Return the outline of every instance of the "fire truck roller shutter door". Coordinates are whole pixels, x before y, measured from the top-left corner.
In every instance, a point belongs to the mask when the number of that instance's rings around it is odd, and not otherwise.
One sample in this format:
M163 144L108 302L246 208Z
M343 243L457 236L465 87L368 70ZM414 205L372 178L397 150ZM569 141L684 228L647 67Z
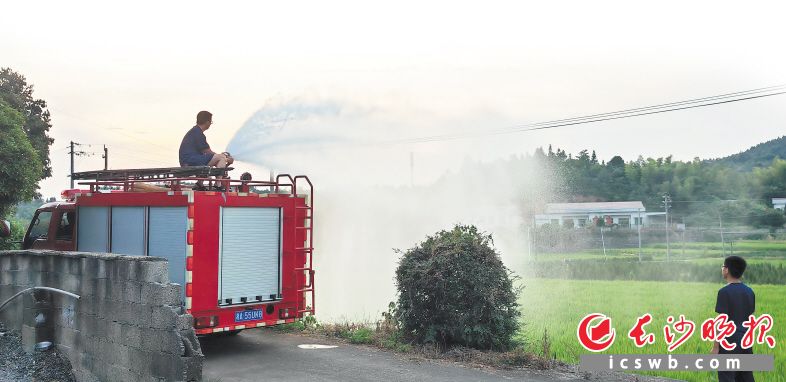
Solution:
M162 257L168 259L169 276L170 282L176 283L183 286L182 290L185 291L187 224L187 207L149 207L148 255Z
M145 256L145 207L112 207L112 214L111 219L112 223L111 240L111 253L130 255Z
M243 303L243 298L248 302L256 301L258 295L262 301L276 300L280 294L281 219L281 208L223 207L221 214L221 230L219 284L219 297L222 305Z
M109 207L79 207L77 220L78 224L78 251L91 252L109 252L108 240L109 230Z

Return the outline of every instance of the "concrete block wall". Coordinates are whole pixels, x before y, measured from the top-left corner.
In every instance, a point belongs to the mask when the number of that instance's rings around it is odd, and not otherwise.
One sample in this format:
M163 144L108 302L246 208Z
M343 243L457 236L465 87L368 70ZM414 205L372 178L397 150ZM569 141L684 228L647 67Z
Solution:
M167 259L107 254L27 250L29 251L0 251L0 303L27 287L44 286L65 290L82 296L79 300L57 293L45 291L37 291L18 298L0 313L0 319L6 326L22 331L24 345L29 347L48 335L60 351L68 357L78 381L192 381L201 379L203 356L193 328L193 318L184 312L181 301L181 286L169 283ZM42 311L47 319L42 324L39 315Z

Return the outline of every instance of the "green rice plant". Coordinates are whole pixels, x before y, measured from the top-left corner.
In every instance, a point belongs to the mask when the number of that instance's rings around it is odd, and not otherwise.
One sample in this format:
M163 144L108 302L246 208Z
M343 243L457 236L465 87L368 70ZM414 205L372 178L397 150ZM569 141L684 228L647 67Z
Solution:
M668 262L659 262L655 261L639 262L632 259L610 259L603 261L592 259L573 260L561 262L537 262L532 264L532 272L536 277L549 278L608 280L633 280L710 282L720 279L720 267L723 263L723 259L717 258L712 261L699 262L675 260ZM783 263L758 261L749 264L745 274L745 280L759 284L786 284L786 271Z

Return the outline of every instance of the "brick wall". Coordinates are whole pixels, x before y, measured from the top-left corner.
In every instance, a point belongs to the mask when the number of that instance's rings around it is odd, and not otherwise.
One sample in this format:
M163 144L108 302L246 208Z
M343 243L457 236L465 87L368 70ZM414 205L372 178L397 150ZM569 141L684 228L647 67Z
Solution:
M43 286L61 289L82 296L79 300L53 292L37 291L18 298L0 312L0 319L7 327L20 330L26 347L31 348L36 342L48 336L71 363L78 381L132 381L147 380L188 381L201 379L202 354L192 326L193 318L184 312L181 302L181 286L168 283L168 262L164 258L127 256L107 254L43 251L0 251L0 303L26 287ZM40 312L46 319L42 324Z

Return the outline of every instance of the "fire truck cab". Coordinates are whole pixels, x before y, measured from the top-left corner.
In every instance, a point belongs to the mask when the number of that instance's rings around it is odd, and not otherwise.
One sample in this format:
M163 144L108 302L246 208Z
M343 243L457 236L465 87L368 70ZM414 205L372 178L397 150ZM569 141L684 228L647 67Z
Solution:
M82 190L68 190L63 193L65 201L48 203L38 209L24 237L23 248L112 253L136 256L156 256L168 259L170 282L183 285L183 306L194 318L196 333L202 335L223 332L236 333L244 329L292 322L314 312L314 272L312 259L313 215L313 189L307 177L282 174L270 181L253 181L246 173L239 181L225 177L228 170L205 167L94 171L73 174L75 179L92 179L79 184L89 186Z

